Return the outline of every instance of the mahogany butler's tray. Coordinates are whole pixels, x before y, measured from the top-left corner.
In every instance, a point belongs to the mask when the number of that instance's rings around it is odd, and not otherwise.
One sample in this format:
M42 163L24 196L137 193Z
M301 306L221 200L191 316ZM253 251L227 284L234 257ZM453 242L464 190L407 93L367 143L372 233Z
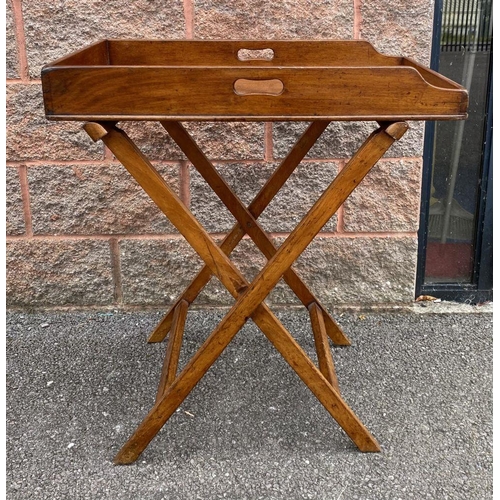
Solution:
M465 118L468 102L466 90L447 78L407 58L381 55L366 41L186 41L104 40L43 67L42 80L47 118L57 120L207 120L401 120L456 119ZM271 59L261 59L261 51Z
M167 348L154 406L116 456L115 463L125 464L134 462L250 317L362 452L380 451L378 443L341 396L329 343L347 346L350 342L337 323L292 267L295 261L381 157L409 129L406 120L461 119L466 117L468 99L466 89L407 58L382 56L368 43L361 41L113 41L105 40L43 67L42 78L46 116L53 120L86 120L85 129L94 141L101 140L123 165L200 256L206 265L173 304L150 336L149 342L161 342L168 336ZM256 120L260 121L305 120L312 122L248 206L244 205L180 122L187 120ZM321 195L302 220L278 248L257 220L332 120L375 120L378 125ZM233 229L219 242L213 239L141 151L116 123L121 120L154 120L159 122L236 219ZM235 303L192 358L178 374L179 355L188 308L212 276L216 276L235 299ZM309 312L318 361L317 367L264 301L281 277L286 282ZM229 256L246 234L269 260L250 284Z

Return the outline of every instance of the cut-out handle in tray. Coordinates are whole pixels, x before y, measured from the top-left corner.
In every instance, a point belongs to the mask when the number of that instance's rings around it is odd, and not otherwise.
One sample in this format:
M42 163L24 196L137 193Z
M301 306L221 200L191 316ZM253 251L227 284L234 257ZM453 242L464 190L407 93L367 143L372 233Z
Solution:
M258 49L252 49L240 48L237 53L237 58L241 61L261 60L266 61L271 61L274 57L274 50L270 48Z
M245 79L239 79L234 82L233 88L236 94L241 96L258 95L278 96L283 92L284 88L283 82L278 79L257 80Z

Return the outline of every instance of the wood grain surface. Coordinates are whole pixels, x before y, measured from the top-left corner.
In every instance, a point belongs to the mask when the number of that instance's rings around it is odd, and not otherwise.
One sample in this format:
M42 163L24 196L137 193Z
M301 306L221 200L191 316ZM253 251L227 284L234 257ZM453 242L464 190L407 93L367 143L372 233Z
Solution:
M257 120L390 120L465 119L468 105L467 91L456 83L408 59L381 55L370 44L362 41L276 41L268 42L242 41L232 42L210 41L104 41L43 67L42 80L46 118L57 120ZM244 49L271 49L274 54L272 60L261 59L239 60L238 51ZM272 91L256 92L257 88L269 87L269 82L275 82ZM245 82L246 92L239 91L237 82Z

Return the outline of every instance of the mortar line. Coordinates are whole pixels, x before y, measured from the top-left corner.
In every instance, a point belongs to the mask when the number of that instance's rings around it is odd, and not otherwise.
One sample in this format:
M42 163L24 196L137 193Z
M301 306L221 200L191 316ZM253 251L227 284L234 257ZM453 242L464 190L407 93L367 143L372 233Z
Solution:
M270 162L274 160L274 156L273 131L273 126L272 122L266 122L264 126L264 160Z
M90 166L98 164L113 165L118 166L122 164L117 160L113 159L101 158L102 159L90 160L38 160L16 161L7 161L5 165L15 167L21 165L25 165L30 167L43 166L61 166L84 165ZM163 165L174 166L179 164L180 160L149 160L154 165Z
M25 236L29 238L33 238L33 232L32 217L30 203L29 187L28 182L27 173L27 169L26 165L18 165L18 173L20 182L22 199L23 207L24 220L25 224Z
M114 289L114 299L117 304L123 304L123 295L121 275L121 265L119 243L118 239L114 237L109 239L110 247L111 261L112 273Z
M40 234L32 235L29 239L39 240L42 241L59 241L82 240L98 240L107 241L111 238L115 238L119 241L124 240L166 240L164 241L183 239L182 234L166 233L164 234L61 234L56 235L50 234ZM26 235L9 235L5 237L7 241L24 240L28 239Z
M360 39L361 35L362 14L361 13L361 0L353 0L354 11L353 28L353 38L356 39Z
M105 159L85 160L10 160L5 163L8 166L16 167L20 165L25 165L31 167L35 166L62 165L90 165L101 164L122 165L119 161L113 158L103 158ZM263 163L264 159L227 159L217 160L211 160L214 164L227 165L234 164L245 165L258 165ZM318 163L335 163L344 164L347 158L305 158L300 162L305 164ZM177 159L171 160L152 159L148 160L154 165L164 165L173 166L181 164L184 160L188 166L190 162L186 160ZM378 163L384 163L394 161L421 161L422 157L388 157L379 159ZM276 158L270 161L277 163L284 158Z
M19 68L20 82L25 83L29 82L29 77L26 47L26 42L24 28L24 23L22 11L22 0L11 0L12 9L15 26L15 35L17 43L18 60Z
M179 194L181 199L186 207L190 207L190 201L191 197L190 190L190 174L189 163L186 159L180 162L179 173Z
M49 234L9 235L6 236L6 241L28 240L53 241L90 240L96 240L109 241L110 238L114 238L118 241L128 240L145 241L156 240L161 241L184 240L184 237L179 233L167 233L163 234L73 234L53 235ZM417 237L417 231L404 231L366 232L325 232L318 233L317 238L348 238L352 239L359 238L394 238ZM290 233L284 232L274 232L272 233L266 233L272 238L284 238L288 237ZM209 233L215 240L224 238L227 233L221 232ZM244 235L243 239L249 239L248 235Z
M345 201L344 201L337 211L337 233L340 234L344 233L344 227L345 229L344 220L344 207ZM345 161L343 162L339 162L337 175L339 175L344 167L346 162Z
M25 80L21 78L10 78L6 79L6 86L18 84L31 85L41 85L41 79L37 79Z
M194 9L193 0L184 0L183 3L185 22L185 39L194 39Z
M206 157L211 163L216 164L225 165L229 164L250 165L261 164L265 161L264 157L260 158L243 158L221 159L210 157ZM193 165L188 159L186 164Z
M398 231L390 232L392 231L376 232L329 232L325 231L317 234L316 238L337 238L341 239L372 238L394 238L417 237L417 231ZM281 233L277 232L275 233L267 233L273 238L285 238L289 236L289 233Z
M343 157L332 157L322 158L308 157L301 160L301 163L329 163L333 162L340 163L340 162L344 163L350 159ZM421 157L417 156L410 156L406 157L384 157L379 159L377 163L382 162L387 162L399 160L408 161L414 161L421 160ZM284 157L278 157L273 160L276 162L283 160ZM224 162L228 162L231 160L221 160L220 163ZM239 160L235 160L239 162Z

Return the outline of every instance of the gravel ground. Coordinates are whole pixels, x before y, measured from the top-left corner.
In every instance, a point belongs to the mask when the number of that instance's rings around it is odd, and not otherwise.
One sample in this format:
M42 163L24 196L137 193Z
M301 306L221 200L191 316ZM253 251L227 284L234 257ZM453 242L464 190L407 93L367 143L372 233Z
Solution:
M476 500L492 498L492 314L430 313L399 312L344 313L336 318L354 345L333 350L342 396L382 445L382 453L360 454L347 436L250 321L147 448L132 466L113 466L112 458L153 405L165 344L146 344L148 334L161 317L161 313L83 312L7 314L7 499L155 499L345 499L453 499ZM181 363L196 349L222 316L220 312L189 311ZM299 309L277 314L314 360L314 347L307 314Z

